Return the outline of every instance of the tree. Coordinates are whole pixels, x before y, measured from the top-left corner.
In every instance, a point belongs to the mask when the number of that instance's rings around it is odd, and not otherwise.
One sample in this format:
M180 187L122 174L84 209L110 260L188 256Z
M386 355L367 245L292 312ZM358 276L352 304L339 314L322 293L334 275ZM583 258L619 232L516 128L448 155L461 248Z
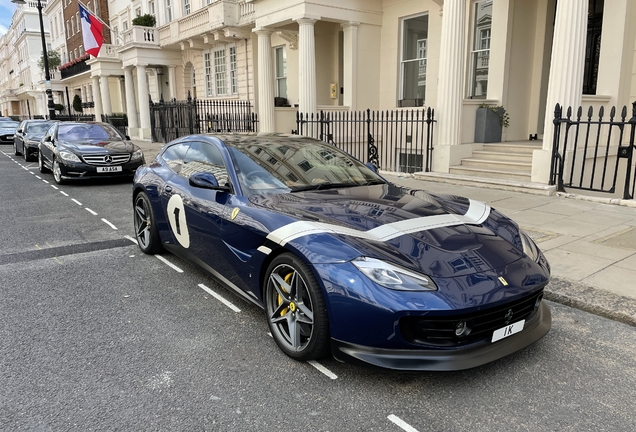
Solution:
M49 72L52 72L61 65L61 61L59 53L55 50L51 50L47 52L48 60ZM38 66L44 73L44 55L42 54L38 62Z
M132 25L144 26L149 27L154 27L156 23L156 19L154 15L148 14L144 14L146 15L141 15L137 17L132 20Z
M59 113L60 113L65 110L65 106L61 104L54 104L54 109Z
M82 103L81 97L79 95L75 95L72 103L73 110L79 113L83 112Z

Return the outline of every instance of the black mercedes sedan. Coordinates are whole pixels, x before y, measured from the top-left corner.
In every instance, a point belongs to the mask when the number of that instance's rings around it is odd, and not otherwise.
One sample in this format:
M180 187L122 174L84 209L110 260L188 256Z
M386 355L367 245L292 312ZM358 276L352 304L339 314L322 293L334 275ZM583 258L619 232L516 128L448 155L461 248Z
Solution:
M145 163L142 150L110 124L98 122L81 123L69 122L62 122L54 125L46 132L39 145L38 163L40 172L44 173L52 171L55 182L61 184L69 180L96 178L123 177L132 177L139 166Z
M50 127L55 122L50 120L25 120L20 123L14 137L13 143L14 145L14 154L17 156L23 155L26 162L37 157L40 141Z
M0 121L0 144L13 144L14 135L19 125L19 122L13 121Z

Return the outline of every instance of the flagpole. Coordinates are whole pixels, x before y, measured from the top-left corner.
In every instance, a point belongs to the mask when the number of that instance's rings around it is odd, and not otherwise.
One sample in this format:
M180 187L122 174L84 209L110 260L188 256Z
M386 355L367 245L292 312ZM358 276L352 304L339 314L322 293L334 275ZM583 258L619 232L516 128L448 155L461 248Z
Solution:
M101 24L107 28L113 33L116 34L114 35L122 41L120 42L126 42L120 34L119 36L119 32L114 32L110 26L106 24L103 20L94 13L84 4L80 1L78 0L77 3L83 7L88 11L91 12L91 15L98 20Z

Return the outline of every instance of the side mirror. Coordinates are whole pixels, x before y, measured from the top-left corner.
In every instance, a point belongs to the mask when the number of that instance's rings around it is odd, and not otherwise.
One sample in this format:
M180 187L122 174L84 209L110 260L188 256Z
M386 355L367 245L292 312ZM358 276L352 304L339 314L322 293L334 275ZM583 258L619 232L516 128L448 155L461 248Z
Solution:
M52 136L45 136L43 140L45 142L51 142L52 140Z
M17 131L15 132L19 133L23 133L23 130L21 129L17 129Z
M208 189L217 190L225 192L230 192L230 186L220 186L217 179L212 173L206 172L202 172L194 174L189 177L189 183L191 186Z
M125 136L126 141L127 140L131 140L130 136L126 135Z

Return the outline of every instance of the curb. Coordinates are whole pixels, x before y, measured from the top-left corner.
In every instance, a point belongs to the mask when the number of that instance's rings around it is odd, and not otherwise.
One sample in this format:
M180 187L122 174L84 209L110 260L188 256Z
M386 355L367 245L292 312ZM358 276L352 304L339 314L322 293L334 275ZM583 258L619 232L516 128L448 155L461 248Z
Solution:
M558 277L552 277L549 283L544 290L544 298L551 301L555 302L619 322L636 327L636 299L623 296Z

